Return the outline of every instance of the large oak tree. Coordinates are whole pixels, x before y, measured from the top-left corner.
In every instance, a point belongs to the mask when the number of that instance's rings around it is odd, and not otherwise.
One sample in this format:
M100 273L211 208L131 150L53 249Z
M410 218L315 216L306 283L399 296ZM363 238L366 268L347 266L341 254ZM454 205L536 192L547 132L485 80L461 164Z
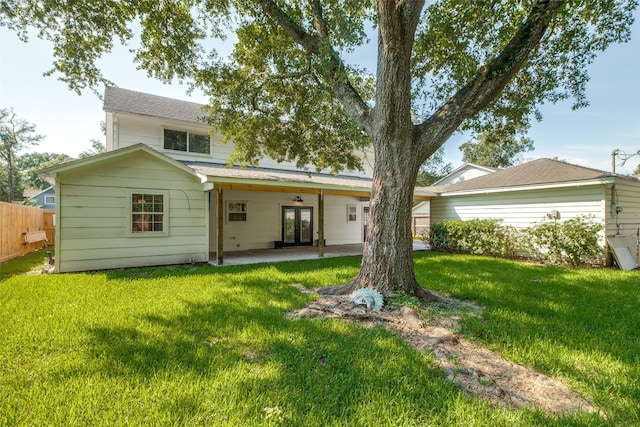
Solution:
M301 167L332 168L358 168L359 162L352 149L372 145L375 156L369 232L359 275L339 291L369 286L384 292L398 289L427 298L431 295L419 287L414 275L410 221L413 188L421 165L458 130L482 130L498 126L522 129L538 112L535 106L572 97L577 107L585 105L586 66L611 43L627 41L636 0L432 0L377 0L369 3L357 0L122 0L44 1L8 0L2 3L2 23L25 37L32 27L38 36L53 41L55 58L53 71L73 89L79 91L105 82L95 62L112 48L114 42L131 43L137 64L154 77L170 82L173 78L190 80L211 96L210 122L237 146L234 162L250 164L264 154L280 160L296 160ZM377 68L371 75L346 58L357 47L367 44L369 28L375 28L374 46L356 51L359 55L377 52ZM217 38L234 44L231 54L223 58L215 49Z

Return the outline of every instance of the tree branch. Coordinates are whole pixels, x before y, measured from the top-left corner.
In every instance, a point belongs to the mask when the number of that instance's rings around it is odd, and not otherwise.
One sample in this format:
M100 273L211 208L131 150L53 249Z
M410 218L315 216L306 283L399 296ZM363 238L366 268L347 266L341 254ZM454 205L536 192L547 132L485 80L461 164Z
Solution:
M308 33L302 26L298 24L272 0L254 0L260 6L266 15L276 22L281 28L287 34L310 54L324 61L328 61L328 67L326 67L325 77L328 81L336 98L340 101L349 117L359 126L370 134L371 130L370 109L360 94L353 86L349 80L346 66L331 44L329 39L325 21L323 17L322 7L319 0L313 0L313 10L315 26L320 37Z
M414 144L420 155L428 155L444 143L466 118L473 117L496 100L504 89L525 64L531 53L537 49L551 22L567 0L539 0L532 8L526 20L521 26L518 31L499 55L487 64L479 68L476 76L463 87L431 116L422 123L414 127Z
M312 0L312 9L314 17L314 21L315 27L321 39L328 41L328 31L326 22L324 19L322 5L320 4L320 0Z

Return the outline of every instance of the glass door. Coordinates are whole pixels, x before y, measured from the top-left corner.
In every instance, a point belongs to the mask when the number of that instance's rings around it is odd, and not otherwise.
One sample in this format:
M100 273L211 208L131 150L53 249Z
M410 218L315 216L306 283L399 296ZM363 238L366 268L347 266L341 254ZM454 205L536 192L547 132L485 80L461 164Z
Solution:
M313 207L286 206L282 208L282 240L284 245L294 246L309 245L313 244Z

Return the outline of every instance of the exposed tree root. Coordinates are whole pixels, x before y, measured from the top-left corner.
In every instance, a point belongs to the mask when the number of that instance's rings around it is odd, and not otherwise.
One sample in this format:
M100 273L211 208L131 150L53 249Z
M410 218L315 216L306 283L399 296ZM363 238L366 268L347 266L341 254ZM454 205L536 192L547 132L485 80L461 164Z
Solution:
M352 292L351 287L351 282L341 285L335 286L331 286L319 288L315 291L320 295L327 296L332 296L347 295Z
M363 287L357 279L355 279L342 285L319 288L315 291L320 295L327 296L341 296L348 295L360 288ZM442 302L441 298L435 294L419 286L416 282L412 288L404 291L408 295L416 297L420 302ZM378 289L374 286L368 286L379 291L384 294L386 291Z
M486 349L466 340L455 333L458 327L458 316L451 313L451 307L457 307L462 311L480 314L482 309L471 303L459 301L448 297L438 297L438 300L448 307L447 314L427 322L413 309L405 307L394 310L368 311L365 307L354 305L347 296L323 293L322 297L302 309L289 313L288 317L321 317L340 318L367 326L381 324L402 337L412 346L420 351L432 353L438 363L447 374L447 378L459 385L466 393L484 398L502 406L509 406L514 408L533 407L551 414L561 414L581 411L591 413L599 412L590 402L576 394L567 386L557 379L549 377L532 369L515 364ZM311 293L312 291L300 285L294 285L303 292ZM349 292L347 285L341 285L341 292ZM331 290L335 288L322 288Z

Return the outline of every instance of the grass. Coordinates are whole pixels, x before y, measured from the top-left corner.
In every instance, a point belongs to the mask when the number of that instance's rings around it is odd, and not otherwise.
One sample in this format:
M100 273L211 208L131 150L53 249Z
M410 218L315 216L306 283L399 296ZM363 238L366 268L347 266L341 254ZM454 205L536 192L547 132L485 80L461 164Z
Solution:
M63 275L35 276L4 273L30 270L3 264L0 271L0 425L240 425L341 426L400 425L405 426L490 425L631 425L640 423L637 404L640 399L640 321L636 315L640 294L640 276L635 272L555 269L486 258L423 253L416 255L416 273L424 286L487 306L482 319L466 319L464 332L513 360L561 378L583 394L590 395L607 416L575 415L553 418L535 411L497 408L480 399L467 397L439 371L431 355L420 354L381 327L367 329L337 320L285 319L284 312L305 305L310 299L287 284L296 282L311 287L344 283L358 272L359 258L343 258L240 267L206 267L178 266Z
M47 259L44 251L36 251L22 257L16 258L8 262L0 263L0 280L4 279L16 274L21 274L36 270L40 270ZM52 256L55 250L51 249Z

